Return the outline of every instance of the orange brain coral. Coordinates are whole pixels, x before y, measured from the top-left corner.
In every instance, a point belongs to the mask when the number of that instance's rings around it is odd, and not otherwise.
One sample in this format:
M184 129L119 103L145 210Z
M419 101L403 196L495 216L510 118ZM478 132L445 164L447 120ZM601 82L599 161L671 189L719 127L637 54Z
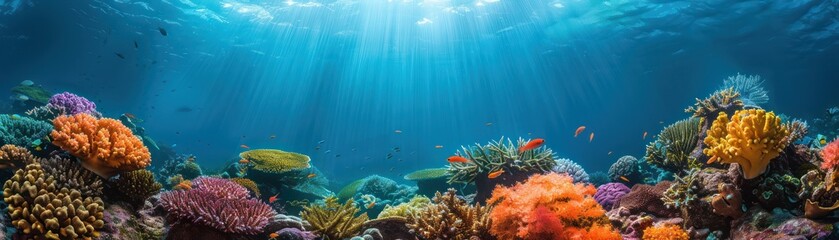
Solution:
M676 225L665 225L663 226L658 226L650 227L644 230L643 235L643 240L688 240L689 238L688 234L680 226Z
M77 114L70 116L59 116L53 121L54 129L51 134L54 144L80 158L84 167L105 178L109 178L119 173L143 168L150 164L150 154L148 148L144 146L141 140L133 135L132 131L117 120L108 118L98 119L88 114Z
M835 139L835 140L825 146L821 151L821 156L823 160L821 167L822 169L827 170L839 167L839 139Z
M543 175L535 175L525 182L508 188L498 187L493 191L492 196L488 201L490 205L495 204L490 214L492 224L490 232L500 239L533 239L548 240L577 239L621 239L619 233L613 231L608 220L605 216L605 211L591 196L597 191L592 185L574 184L571 177L554 173Z

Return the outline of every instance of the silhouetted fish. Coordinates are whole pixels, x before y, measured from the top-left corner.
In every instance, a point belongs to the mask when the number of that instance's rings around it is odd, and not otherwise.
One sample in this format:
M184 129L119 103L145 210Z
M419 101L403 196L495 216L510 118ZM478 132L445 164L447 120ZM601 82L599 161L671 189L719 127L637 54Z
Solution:
M168 35L167 31L163 28L159 27L158 29L161 34L161 35L166 36Z
M133 42L134 44L135 49L139 48L138 47L138 43L135 41Z
M120 53L115 53L115 55L121 59L125 59L124 55L123 55Z

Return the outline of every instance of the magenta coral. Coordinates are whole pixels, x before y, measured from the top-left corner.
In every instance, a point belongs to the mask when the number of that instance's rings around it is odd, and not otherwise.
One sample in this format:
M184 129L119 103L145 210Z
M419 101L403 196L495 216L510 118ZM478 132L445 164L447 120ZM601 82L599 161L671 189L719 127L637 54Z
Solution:
M594 196L595 200L605 209L611 209L617 201L625 195L630 192L630 189L625 185L621 183L608 183L598 187L596 192Z
M823 148L821 152L821 156L823 160L821 167L823 170L827 170L837 168L839 165L839 137L828 144Z
M270 206L259 200L247 198L248 194L247 190L240 186L234 187L228 183L236 184L226 179L212 178L199 178L195 187L189 190L178 190L166 192L161 195L161 205L167 212L169 216L181 222L201 225L213 228L226 233L241 234L259 234L266 225L272 220L276 213Z

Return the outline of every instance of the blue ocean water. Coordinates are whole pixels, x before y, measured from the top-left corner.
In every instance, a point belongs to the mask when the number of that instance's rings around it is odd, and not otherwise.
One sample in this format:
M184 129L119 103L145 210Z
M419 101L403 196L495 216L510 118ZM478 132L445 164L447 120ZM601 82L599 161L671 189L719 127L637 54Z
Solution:
M459 146L486 142L502 137L542 138L561 157L573 159L590 172L604 171L621 155L643 156L645 145L666 125L689 116L682 110L720 87L724 78L738 73L762 76L771 101L762 107L804 120L818 117L829 107L839 105L835 90L839 88L839 2L834 0L810 1L629 1L396 0L278 1L116 0L72 1L0 0L0 89L9 89L27 79L53 92L70 91L93 100L107 117L130 113L144 120L145 133L179 153L194 154L205 168L221 167L243 150L239 145L286 150L310 155L314 164L338 185L373 173L395 179L417 169L445 166L446 160ZM573 138L574 129L582 125L588 126L584 136ZM594 141L588 142L589 132L595 133Z

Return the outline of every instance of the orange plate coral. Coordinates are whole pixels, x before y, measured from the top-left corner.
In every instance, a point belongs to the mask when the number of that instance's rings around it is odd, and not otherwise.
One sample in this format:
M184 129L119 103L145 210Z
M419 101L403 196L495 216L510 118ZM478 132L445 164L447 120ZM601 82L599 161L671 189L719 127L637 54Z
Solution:
M551 239L555 240L570 239L621 239L620 235L612 230L608 220L605 216L605 211L595 200L592 196L596 191L592 185L574 184L571 177L554 173L543 175L534 175L527 181L508 188L497 186L488 202L494 207L490 214L493 223L489 231L499 239L537 239L544 240Z
M120 173L144 168L150 164L150 152L140 139L133 135L132 131L117 120L108 118L98 119L88 114L77 114L70 116L59 116L53 121L54 129L51 134L54 144L80 158L84 167L102 177L109 178Z

